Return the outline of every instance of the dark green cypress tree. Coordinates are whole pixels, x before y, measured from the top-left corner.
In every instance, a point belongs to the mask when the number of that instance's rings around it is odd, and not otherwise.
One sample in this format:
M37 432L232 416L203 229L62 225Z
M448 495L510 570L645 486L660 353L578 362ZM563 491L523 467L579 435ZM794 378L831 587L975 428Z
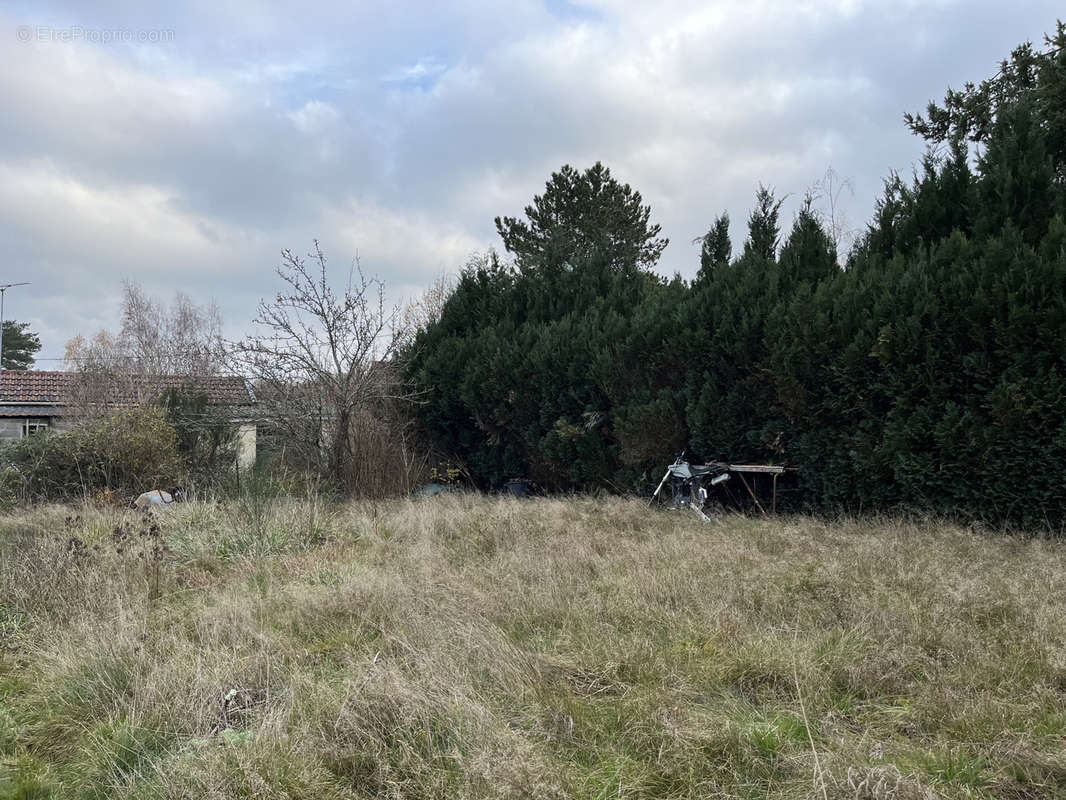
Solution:
M781 299L782 275L775 255L779 238L778 218L781 201L776 200L770 190L760 187L749 221L749 232L744 251L731 269L715 272L713 284L697 281L689 307L694 328L685 388L687 425L693 455L703 458L763 459L772 457L779 446L778 438L765 424L772 386L765 369L768 318Z
M1045 57L1040 60L1038 68L1038 82L1037 97L1039 110L1038 117L1045 121L1045 131L1046 149L1052 158L1059 184L1066 181L1066 24L1058 20L1054 34L1045 38L1047 48Z
M700 266L697 281L707 280L716 269L729 264L732 256L732 245L729 233L729 217L727 212L723 212L715 221L710 229L701 240Z
M744 249L744 256L753 255L769 261L775 260L780 240L779 211L783 201L775 199L773 190L760 185L756 198L756 205L749 218L749 233Z
M992 236L1009 222L1021 230L1027 242L1035 246L1046 234L1051 218L1062 211L1060 203L1061 191L1056 185L1055 165L1048 151L1047 129L1036 115L1036 104L1029 99L1010 106L1001 107L987 145L978 165L982 178L979 184L980 203L979 236Z
M806 281L812 284L835 274L838 270L836 247L812 208L813 199L808 195L795 220L789 236L781 250L780 256L781 272L786 280L795 281Z
M1053 53L1018 47L996 77L949 96L907 124L932 145L912 181L890 176L869 227L840 270L832 243L808 202L801 208L779 253L779 199L760 186L743 253L731 266L727 216L722 215L702 240L700 271L691 285L650 274L642 247L658 240L641 213L616 246L578 206L592 196L579 173L553 176L550 201L535 203L528 223L501 226L521 269L479 268L464 275L439 321L418 336L411 359L413 382L431 400L419 409L428 438L462 458L486 487L521 473L552 489L633 488L683 446L692 458L754 459L795 464L810 507L867 510L915 507L964 516L1041 522L1066 517L1061 465L1066 462L1066 203L1062 145L1066 129L1061 24ZM972 159L966 143L977 141L979 157Z

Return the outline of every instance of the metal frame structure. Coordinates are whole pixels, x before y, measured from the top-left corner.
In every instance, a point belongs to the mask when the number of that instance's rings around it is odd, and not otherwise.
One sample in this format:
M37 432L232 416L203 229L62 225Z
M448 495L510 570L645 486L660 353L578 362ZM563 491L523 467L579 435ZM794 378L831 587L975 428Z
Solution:
M717 461L702 465L693 465L683 459L683 453L667 470L648 503L652 505L669 482L672 490L672 505L676 508L691 507L705 520L710 520L703 508L709 495L706 488L727 482L735 474L740 480L761 513L767 513L754 490L755 475L767 474L772 476L772 486L771 513L776 512L777 478L789 469L785 466L773 465L737 464ZM746 474L752 474L751 484L747 481Z

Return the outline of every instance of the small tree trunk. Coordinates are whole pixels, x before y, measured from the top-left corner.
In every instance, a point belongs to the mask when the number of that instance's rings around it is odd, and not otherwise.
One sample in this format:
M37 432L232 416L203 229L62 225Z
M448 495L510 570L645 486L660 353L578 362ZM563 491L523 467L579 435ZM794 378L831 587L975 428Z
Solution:
M351 474L352 458L350 433L351 423L351 411L343 407L339 411L335 430L333 434L332 457L332 474L348 488L351 484Z

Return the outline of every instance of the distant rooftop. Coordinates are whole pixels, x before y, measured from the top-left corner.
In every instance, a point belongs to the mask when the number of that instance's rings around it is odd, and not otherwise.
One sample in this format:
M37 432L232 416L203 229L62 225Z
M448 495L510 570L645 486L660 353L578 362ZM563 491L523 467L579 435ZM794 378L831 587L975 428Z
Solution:
M146 376L125 376L120 380L111 380L105 375L83 375L77 372L24 370L2 370L0 374L0 404L42 403L60 405L70 402L78 387L77 383L80 378L106 386L107 394L105 402L120 405L134 405L169 389L186 387L198 393L206 394L209 404L231 406L255 404L255 398L247 382L239 376L180 376L168 375Z

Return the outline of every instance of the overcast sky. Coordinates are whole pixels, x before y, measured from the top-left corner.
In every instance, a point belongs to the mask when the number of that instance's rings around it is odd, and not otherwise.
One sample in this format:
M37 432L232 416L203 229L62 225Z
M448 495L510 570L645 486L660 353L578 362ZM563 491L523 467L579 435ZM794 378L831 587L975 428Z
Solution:
M493 217L519 213L564 162L584 169L598 159L642 193L670 241L659 270L691 277L698 266L698 248L691 243L722 209L731 214L735 247L742 241L753 195L760 181L791 197L783 208L787 224L804 192L831 167L855 188L841 198L852 227L864 226L889 170L909 172L923 148L904 128L900 117L966 80L989 76L1013 46L1053 29L1058 3L946 2L601 2L469 0L462 2L319 4L202 0L153 9L143 2L0 3L0 282L32 281L7 293L6 317L31 322L43 341L42 358L58 358L71 335L116 327L122 279L132 279L160 298L181 289L198 302L218 301L230 336L247 328L259 297L273 293L281 248L306 252L317 236L340 277L357 254L365 270L384 278L394 299L415 296L440 273L457 271L472 252L497 244Z

